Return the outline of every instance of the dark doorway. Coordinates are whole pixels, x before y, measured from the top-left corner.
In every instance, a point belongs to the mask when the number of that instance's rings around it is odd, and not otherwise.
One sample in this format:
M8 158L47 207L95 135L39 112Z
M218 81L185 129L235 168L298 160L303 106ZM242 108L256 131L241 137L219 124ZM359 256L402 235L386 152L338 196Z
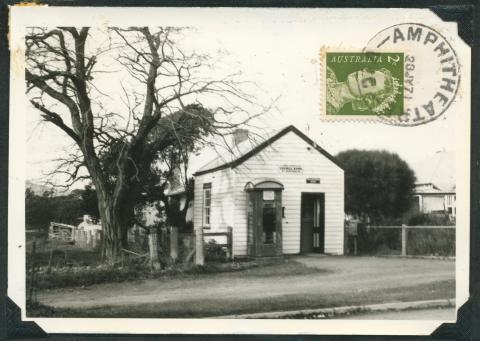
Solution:
M325 204L325 197L324 193L302 193L301 202L301 253L309 253L313 252L320 253L324 253L324 238L325 216L324 212Z
M282 255L282 195L283 185L277 181L262 179L256 182L252 181L247 183L246 187L247 197L247 247L249 256L258 257L273 257Z

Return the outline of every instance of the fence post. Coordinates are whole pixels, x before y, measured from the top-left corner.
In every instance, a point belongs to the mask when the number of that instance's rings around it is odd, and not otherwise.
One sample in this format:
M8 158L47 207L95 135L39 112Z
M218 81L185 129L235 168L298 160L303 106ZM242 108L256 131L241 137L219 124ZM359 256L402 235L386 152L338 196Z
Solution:
M158 253L158 238L157 229L155 228L150 228L149 231L148 239L149 243L150 262L151 266L154 270L158 270L161 268Z
M354 256L357 256L358 252L357 241L357 235L355 235L354 237L353 235L354 249Z
M135 226L134 229L133 233L134 235L133 234L134 243L138 245L140 243L140 239L139 230L137 226Z
M173 226L171 226L170 231L170 256L173 261L176 261L178 258L178 228Z
M31 269L30 286L28 294L28 301L32 303L33 301L34 303L35 282L35 269L36 249L36 241L33 241L32 245L31 258Z
M230 260L234 259L233 258L233 228L230 226L228 226L227 229L227 258Z
M97 247L99 239L99 234L101 233L97 230L95 230L93 231L92 248L95 249Z
M91 248L92 240L92 232L93 231L89 230L87 231L86 232L86 248Z
M198 265L204 265L205 259L204 261L204 256L203 235L203 227L197 227L195 230L195 241L196 245L195 260L195 264Z
M401 228L402 249L401 254L402 256L406 256L407 254L407 228L405 224L403 224Z
M77 236L77 245L82 248L83 248L83 239L84 235L83 232L84 232L83 230L79 230Z

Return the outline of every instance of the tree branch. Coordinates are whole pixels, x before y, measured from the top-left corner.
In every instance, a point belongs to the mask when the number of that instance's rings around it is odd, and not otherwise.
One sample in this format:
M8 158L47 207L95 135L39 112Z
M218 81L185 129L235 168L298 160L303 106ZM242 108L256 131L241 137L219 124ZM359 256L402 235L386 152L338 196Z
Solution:
M81 141L79 137L71 128L66 125L60 115L50 110L49 110L44 106L37 102L33 100L30 100L31 104L37 109L39 110L43 113L42 117L46 120L53 123L54 124L61 129L69 136L79 145Z

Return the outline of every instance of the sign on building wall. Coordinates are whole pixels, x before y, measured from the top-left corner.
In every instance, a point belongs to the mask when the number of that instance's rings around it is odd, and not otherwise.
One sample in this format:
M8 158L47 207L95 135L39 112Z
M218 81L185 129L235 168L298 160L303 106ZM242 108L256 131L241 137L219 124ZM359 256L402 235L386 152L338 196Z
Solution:
M320 178L307 178L306 181L306 183L311 184L319 184L321 183Z
M303 169L301 165L281 165L280 167L280 171L284 173L302 173L303 171Z
M263 193L263 200L270 201L275 199L275 195L273 194L275 194L273 190L264 190Z

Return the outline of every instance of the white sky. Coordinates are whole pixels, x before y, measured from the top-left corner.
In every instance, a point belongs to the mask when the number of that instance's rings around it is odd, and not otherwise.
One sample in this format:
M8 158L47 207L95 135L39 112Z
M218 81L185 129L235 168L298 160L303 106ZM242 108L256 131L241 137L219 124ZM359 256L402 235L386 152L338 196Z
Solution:
M403 158L419 173L430 173L423 168L432 166L427 160L441 150L453 156L455 135L455 116L461 114L455 104L442 116L435 121L415 127L396 127L379 123L357 122L326 122L320 120L320 109L321 105L319 51L321 46L334 46L361 49L375 33L397 21L404 22L411 16L410 12L384 10L375 22L371 22L372 11L355 17L342 17L342 24L338 24L338 12L329 10L327 16L315 16L313 12L279 11L275 17L265 15L262 11L246 11L234 21L201 11L194 19L177 17L173 24L184 26L186 22L195 29L187 33L182 44L190 48L208 53L216 60L216 68L210 76L215 77L228 70L242 70L242 79L255 82L264 93L257 93L260 100L267 102L271 99L279 97L275 109L268 115L264 116L261 124L268 130L279 129L287 125L293 124L306 133L330 153L335 154L343 150L354 148L365 149L384 149L398 153ZM38 115L34 110L28 110L27 134L28 166L27 178L38 181L44 172L53 168L50 160L64 153L66 143L71 143L58 131L45 124L39 124ZM118 97L118 83L111 76L100 81L102 90L112 93L112 97ZM438 22L437 18L428 12L421 12L426 21ZM463 48L463 43L457 41L457 49Z

